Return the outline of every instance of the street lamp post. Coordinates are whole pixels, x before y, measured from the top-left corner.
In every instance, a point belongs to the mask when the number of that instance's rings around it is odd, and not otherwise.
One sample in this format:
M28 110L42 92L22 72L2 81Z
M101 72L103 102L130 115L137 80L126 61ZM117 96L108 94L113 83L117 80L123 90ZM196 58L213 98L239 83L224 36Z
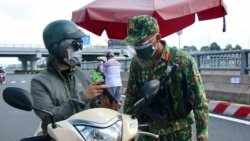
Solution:
M247 49L250 49L249 46L249 30L248 29L244 29L241 31L246 32L246 37L247 35L246 39L247 37Z
M177 34L179 37L179 50L181 47L181 42L180 38L182 34L183 31L181 30L177 32Z
M249 31L247 31L247 46L248 48L246 49L249 49Z

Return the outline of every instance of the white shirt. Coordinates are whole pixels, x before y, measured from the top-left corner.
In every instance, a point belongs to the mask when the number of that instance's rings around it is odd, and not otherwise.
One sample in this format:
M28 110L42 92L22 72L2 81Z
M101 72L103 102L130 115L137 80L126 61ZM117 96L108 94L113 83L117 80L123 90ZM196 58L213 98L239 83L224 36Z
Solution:
M103 64L102 72L104 73L105 77L105 84L111 86L111 87L118 86L122 86L121 78L120 74L121 68L121 66L119 62L112 58L108 60L106 60L108 61Z

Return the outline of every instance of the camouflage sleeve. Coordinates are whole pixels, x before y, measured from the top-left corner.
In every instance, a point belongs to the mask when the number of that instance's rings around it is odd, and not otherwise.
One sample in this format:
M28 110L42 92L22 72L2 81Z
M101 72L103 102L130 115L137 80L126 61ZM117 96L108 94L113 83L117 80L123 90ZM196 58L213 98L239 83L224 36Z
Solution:
M197 140L200 141L207 141L208 139L208 113L209 115L208 105L206 100L206 96L203 84L202 79L200 74L196 63L193 57L190 56L189 63L189 67L186 67L187 71L186 70L188 89L188 94L190 94L189 101L192 105L195 119L197 135Z
M137 92L138 94L138 87L136 87L136 76L137 78L136 71L136 61L133 59L130 65L129 76L127 84L126 95L126 97L124 105L124 113L127 114L131 114L132 112L132 106L135 102L136 100L135 97Z

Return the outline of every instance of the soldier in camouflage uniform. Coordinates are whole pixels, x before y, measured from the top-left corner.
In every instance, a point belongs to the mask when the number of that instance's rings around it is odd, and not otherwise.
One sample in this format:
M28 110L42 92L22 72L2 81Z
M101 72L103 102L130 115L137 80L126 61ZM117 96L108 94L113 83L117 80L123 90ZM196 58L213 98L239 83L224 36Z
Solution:
M132 17L128 21L128 37L124 39L124 44L134 51L134 57L131 63L126 93L126 98L124 108L124 112L127 114L131 114L133 104L142 97L141 91L145 83L154 79L160 79L169 65L170 59L172 55L172 61L179 66L164 83L164 90L159 91L157 96L149 106L156 115L160 115L165 120L161 121L155 119L153 115L145 114L141 116L141 119L149 123L149 131L157 134L161 137L156 141L192 141L192 124L195 122L197 134L197 141L208 141L208 106L202 80L195 61L193 57L179 50L175 49L175 53L176 54L171 54L175 48L171 48L166 45L165 41L161 40L161 36L159 33L159 27L156 19L150 16L144 15ZM142 141L150 141L154 140L153 138L146 136L141 136L139 140Z

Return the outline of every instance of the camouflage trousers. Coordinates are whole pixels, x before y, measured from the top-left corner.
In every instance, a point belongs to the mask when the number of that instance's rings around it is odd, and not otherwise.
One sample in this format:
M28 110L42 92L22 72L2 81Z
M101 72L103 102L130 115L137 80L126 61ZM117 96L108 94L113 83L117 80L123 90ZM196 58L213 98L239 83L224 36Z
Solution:
M185 128L181 130L174 132L171 133L167 135L160 135L158 139L155 139L151 137L147 136L143 136L139 137L138 141L192 141L192 127L190 126L187 128Z

